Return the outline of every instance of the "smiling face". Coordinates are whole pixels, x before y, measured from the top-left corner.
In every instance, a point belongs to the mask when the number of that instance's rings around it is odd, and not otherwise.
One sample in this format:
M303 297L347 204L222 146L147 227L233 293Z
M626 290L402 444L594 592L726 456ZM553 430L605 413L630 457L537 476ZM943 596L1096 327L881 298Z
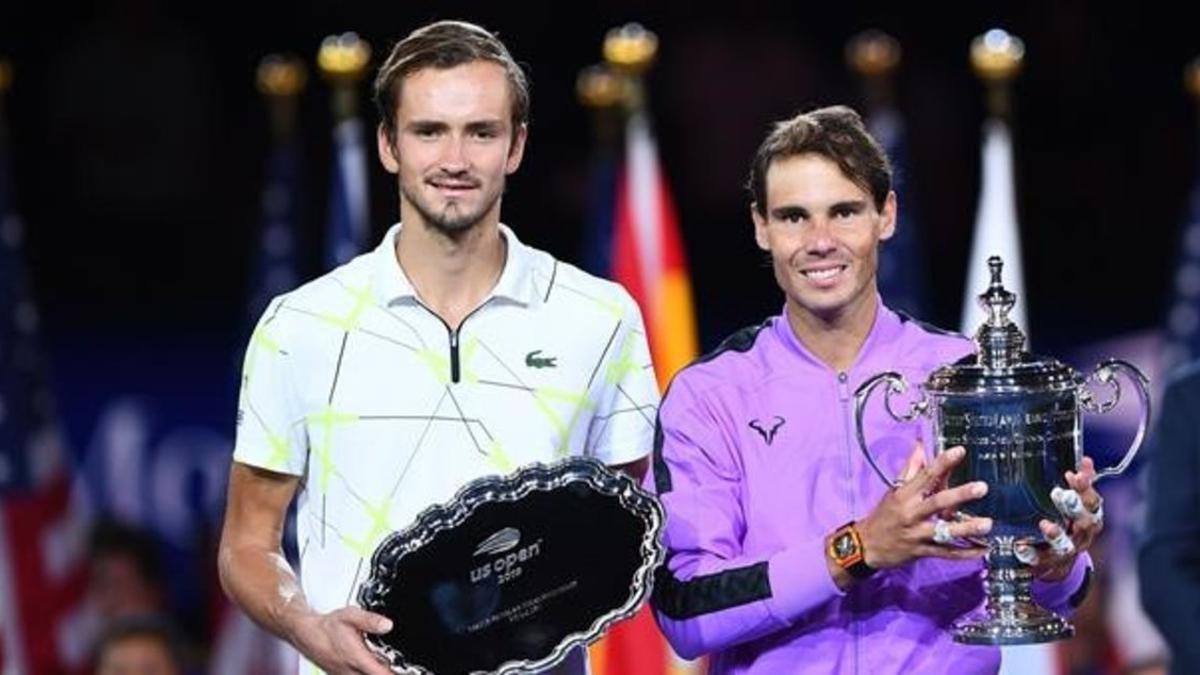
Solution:
M819 154L807 153L778 158L771 162L766 172L764 209L751 208L757 245L771 255L775 276L785 294L789 313L807 323L814 321L827 325L837 325L862 317L873 317L876 288L877 252L879 242L895 232L896 196L889 192L880 211L868 191L845 176L834 162Z
M394 140L381 126L378 132L379 155L385 168L399 177L401 221L426 225L454 238L481 223L497 224L506 176L516 170L522 158L527 129L522 125L514 130L511 119L512 99L504 68L495 62L479 60L449 68L423 68L406 77L400 90Z

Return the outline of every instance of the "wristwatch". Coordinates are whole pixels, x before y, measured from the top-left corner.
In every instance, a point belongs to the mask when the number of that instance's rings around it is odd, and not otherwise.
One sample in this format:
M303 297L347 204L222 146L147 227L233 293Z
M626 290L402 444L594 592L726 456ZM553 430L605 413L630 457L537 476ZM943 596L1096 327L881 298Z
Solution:
M828 545L828 554L837 565L848 572L854 579L865 579L878 571L865 562L865 552L860 535L855 526L854 521L850 521L836 530L830 539Z

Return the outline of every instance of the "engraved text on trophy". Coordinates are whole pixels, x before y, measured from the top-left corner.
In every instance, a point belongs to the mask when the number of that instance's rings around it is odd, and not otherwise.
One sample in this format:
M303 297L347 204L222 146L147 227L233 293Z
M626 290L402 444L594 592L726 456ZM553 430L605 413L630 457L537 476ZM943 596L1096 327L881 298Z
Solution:
M953 486L976 480L986 481L990 489L986 496L968 504L964 510L974 515L992 517L995 521L994 535L1038 536L1037 523L1042 517L1053 520L1060 517L1048 495L1053 485L1065 485L1063 473L1075 469L1079 430L1074 397L1060 393L1006 398L998 400L954 399L944 401L941 407L939 445L944 450L961 444L967 451L965 459L950 475L949 484Z

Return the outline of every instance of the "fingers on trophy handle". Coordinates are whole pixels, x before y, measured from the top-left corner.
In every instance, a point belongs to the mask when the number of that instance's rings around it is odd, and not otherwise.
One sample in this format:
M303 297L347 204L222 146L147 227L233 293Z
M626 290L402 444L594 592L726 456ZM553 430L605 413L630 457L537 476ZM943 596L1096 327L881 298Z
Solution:
M869 464L885 485L895 489L901 485L901 481L889 477L880 467L871 453L864 432L864 422L866 406L873 392L878 386L886 384L884 403L889 416L899 422L911 422L926 412L928 408L928 401L922 392L922 398L912 403L907 413L897 414L892 405L892 394L903 394L909 388L903 376L896 372L889 371L875 375L859 386L855 393L855 416L856 434L860 449Z
M1080 405L1086 411L1101 414L1108 413L1120 402L1122 391L1117 375L1123 373L1133 384L1139 400L1140 414L1137 430L1132 443L1119 462L1115 465L1098 471L1093 482L1109 477L1119 475L1126 470L1142 446L1150 423L1151 407L1151 399L1148 379L1138 368L1127 362L1119 359L1107 359L1099 364L1090 378L1107 385L1112 389L1112 395L1110 399L1097 403L1093 394L1085 389L1080 389Z

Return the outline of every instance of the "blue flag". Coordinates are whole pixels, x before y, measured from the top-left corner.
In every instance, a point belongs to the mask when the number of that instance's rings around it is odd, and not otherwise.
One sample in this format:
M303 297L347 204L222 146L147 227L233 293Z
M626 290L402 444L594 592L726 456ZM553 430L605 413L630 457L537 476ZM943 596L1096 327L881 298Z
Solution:
M588 189L587 220L585 224L581 264L586 271L600 277L609 278L612 273L612 249L617 183L617 164L615 155L610 152L604 152L593 158L588 179Z
M9 162L4 148L0 147L0 414L0 496L23 493L32 487L33 479L29 453L34 435L52 425L51 398L43 371L42 354L37 339L37 313L29 291L22 254L22 223L15 211Z
M82 608L87 570L83 547L70 545L88 525L89 512L84 494L76 490L73 467L59 431L38 332L38 319L22 257L22 226L15 210L10 169L3 134L0 128L0 672L75 672L92 638L83 630L69 630Z
M334 166L329 202L325 264L327 270L347 262L362 251L369 233L367 190L366 157L363 139L363 125L358 118L353 117L339 121L334 130Z
M917 228L912 201L912 194L907 185L907 142L903 120L896 109L888 106L873 112L868 122L871 133L880 143L892 162L894 188L898 198L899 208L895 234L879 246L878 283L881 295L888 306L916 317L924 317L929 308L927 292L928 284L921 244L921 234Z
M277 144L267 164L266 179L262 197L262 219L258 254L253 273L252 289L248 307L251 327L265 309L270 299L295 287L300 279L298 234L299 230L300 167L298 143L290 140Z

